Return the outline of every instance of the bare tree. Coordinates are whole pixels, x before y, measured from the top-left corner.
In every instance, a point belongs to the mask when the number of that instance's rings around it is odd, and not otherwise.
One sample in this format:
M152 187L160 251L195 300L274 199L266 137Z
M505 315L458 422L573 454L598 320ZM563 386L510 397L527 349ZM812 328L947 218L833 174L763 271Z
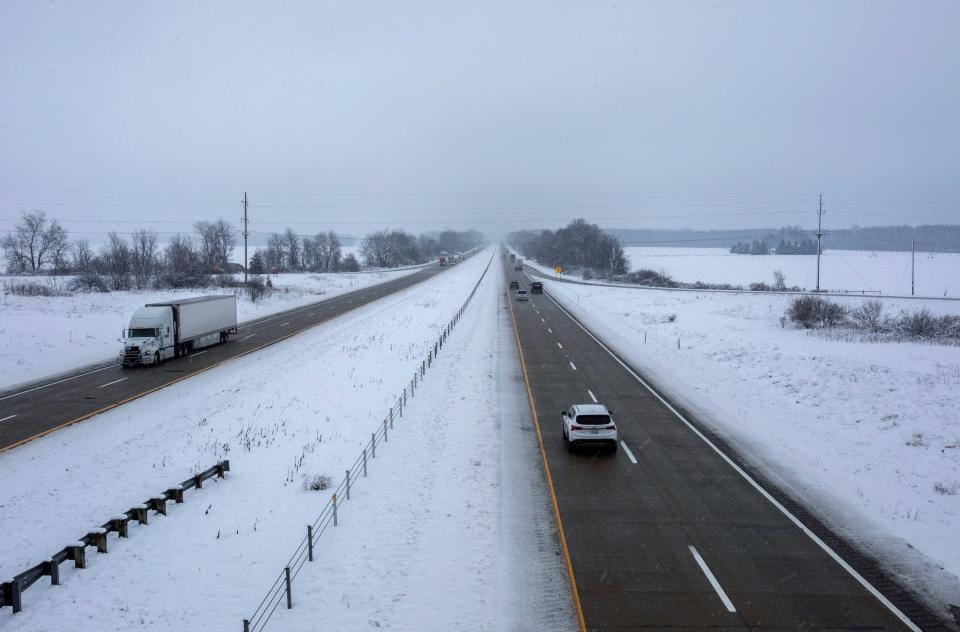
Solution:
M334 231L328 231L326 238L326 248L324 266L324 270L329 271L335 271L339 269L342 256L342 248L340 240Z
M87 239L83 239L75 242L72 248L72 264L74 271L80 274L84 274L94 271L95 255Z
M130 247L124 239L114 232L109 232L107 244L103 247L100 258L104 273L108 276L113 290L130 290L130 279L131 257Z
M56 274L61 274L65 272L68 266L68 256L70 248L69 235L67 230L54 220L43 236L48 245L48 258Z
M294 232L292 228L287 228L284 235L288 267L293 270L298 269L301 263L301 249L299 236Z
M8 263L8 271L13 272L40 272L45 264L52 263L56 266L63 263L68 246L68 232L54 219L48 228L46 215L43 211L38 210L31 213L23 213L12 234L5 236L0 244Z
M237 236L236 230L220 217L215 222L200 221L195 224L194 228L199 237L199 248L201 257L209 272L218 268L226 272L229 259L236 244Z
M280 270L284 268L286 259L286 246L284 236L279 233L272 233L268 239L267 245L264 251L264 261L268 272L275 270Z
M148 287L155 271L158 257L157 238L157 233L151 230L138 229L134 232L132 247L130 251L131 268L135 287L140 290Z

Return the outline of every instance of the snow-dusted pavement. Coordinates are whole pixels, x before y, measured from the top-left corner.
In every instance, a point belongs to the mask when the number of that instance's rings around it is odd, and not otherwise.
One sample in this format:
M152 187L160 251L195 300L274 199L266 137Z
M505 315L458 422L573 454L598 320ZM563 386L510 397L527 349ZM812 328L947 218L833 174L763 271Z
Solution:
M595 287L545 280L546 290L668 395L738 447L738 451L853 542L870 549L904 584L934 597L937 604L960 603L960 549L956 545L960 517L960 348L913 343L868 343L839 340L780 325L790 296L677 292ZM885 299L885 310L919 309L920 303ZM928 307L936 313L957 311L957 304L933 300ZM859 299L836 299L852 303Z
M235 630L258 603L327 498L327 492L304 490L304 479L326 473L337 483L453 312L465 298L489 259L489 249L453 270L282 343L1 455L0 522L0 575L6 577L42 559L111 516L226 456L233 467L226 480L189 492L185 502L145 527L132 526L129 540L112 540L109 555L88 554L89 568L78 572L64 564L59 588L42 581L24 593L24 611L18 615L0 609L0 630L127 630L138 626L156 629ZM573 621L569 597L515 358L502 321L499 275L490 273L370 470L341 509L341 525L318 540L316 561L305 568L294 584L295 609L277 611L274 629L484 629L565 628Z
M121 346L120 338L134 310L148 303L198 295L232 293L235 289L210 288L206 289L123 291L104 293L75 293L71 296L35 297L3 293L3 284L33 282L59 289L67 287L71 277L18 277L0 277L0 373L0 389L79 367L114 360ZM284 273L270 276L277 291L255 304L241 294L238 301L239 321L249 321L417 272L418 267L400 270L357 273Z

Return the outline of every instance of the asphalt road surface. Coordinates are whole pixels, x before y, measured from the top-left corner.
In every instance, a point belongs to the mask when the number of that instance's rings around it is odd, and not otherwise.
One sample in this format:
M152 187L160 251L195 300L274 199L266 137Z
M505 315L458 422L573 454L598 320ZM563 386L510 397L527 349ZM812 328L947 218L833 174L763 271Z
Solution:
M532 295L529 302L517 302L510 291L510 303L532 403L541 433L545 462L554 490L562 533L586 630L728 630L737 629L898 630L921 629L915 621L916 601L908 602L908 617L810 531L774 497L724 454L687 418L646 386L641 377L623 364L546 295ZM617 423L621 442L614 455L591 449L569 454L563 441L560 412L571 405L595 402L609 406ZM505 260L506 277L528 287L530 279ZM939 621L927 615L922 629L941 628Z
M446 269L435 264L388 282L363 288L329 299L239 325L237 335L231 335L229 342L201 349L186 357L171 359L159 366L124 369L115 363L97 367L87 367L74 373L40 381L0 393L0 451L11 448L65 426L72 424L219 365L228 360L258 350L369 303L423 281Z

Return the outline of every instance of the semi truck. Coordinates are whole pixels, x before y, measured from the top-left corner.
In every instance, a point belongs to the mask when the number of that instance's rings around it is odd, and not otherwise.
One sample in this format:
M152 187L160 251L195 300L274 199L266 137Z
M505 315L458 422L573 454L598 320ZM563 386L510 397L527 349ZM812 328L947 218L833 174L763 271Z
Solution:
M161 303L151 303L135 311L125 332L123 349L120 354L120 362L123 367L142 365L157 365L170 358L185 356L196 349L227 341L230 333L237 333L237 317L236 294L194 297Z
M515 260L514 269L516 271L523 271L523 259L517 259Z

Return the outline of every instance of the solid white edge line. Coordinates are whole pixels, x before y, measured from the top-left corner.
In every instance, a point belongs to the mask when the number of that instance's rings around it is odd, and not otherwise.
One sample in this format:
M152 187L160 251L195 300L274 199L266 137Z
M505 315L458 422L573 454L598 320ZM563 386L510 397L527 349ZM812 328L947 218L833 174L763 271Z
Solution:
M736 610L733 604L697 550L693 545L689 545L689 549L697 563L722 601L728 612L735 613Z
M112 364L88 372L68 377L52 382L14 393L1 397L0 396L0 401L35 391L85 376L111 368L117 367L117 364Z
M14 415L10 415L1 419L0 418L0 422L2 422L13 418L19 415L17 414L12 414Z
M633 464L638 464L637 460L634 455L625 442L621 440L620 444L629 459Z
M99 386L96 388L103 388L126 380L128 378L124 377L107 383Z
M577 369L577 368L573 362L571 360L569 363L572 370L576 371Z
M922 629L915 624L901 611L851 566L838 554L769 493L755 480L703 434L605 344L596 337L551 296L547 294L551 301L619 364L626 370L679 419L725 461L753 487L801 530L859 583L913 632L922 632Z
M594 403L598 403L598 400L592 391L593 390L588 389L588 393Z

